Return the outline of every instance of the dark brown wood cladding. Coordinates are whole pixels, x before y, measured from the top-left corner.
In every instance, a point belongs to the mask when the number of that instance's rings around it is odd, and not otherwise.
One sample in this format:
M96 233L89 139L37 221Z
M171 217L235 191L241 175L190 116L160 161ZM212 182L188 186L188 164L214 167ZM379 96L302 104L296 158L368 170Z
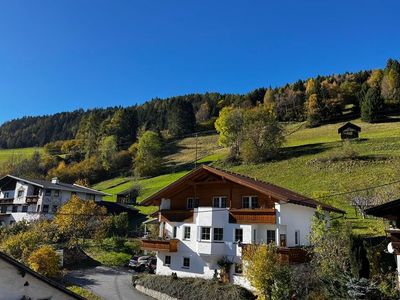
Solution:
M163 222L181 222L192 223L193 221L193 210L164 210L160 211L160 221Z
M179 240L175 239L167 240L152 240L144 239L142 240L141 241L141 247L143 250L156 251L177 252L178 244Z
M231 209L229 219L230 223L247 224L276 224L276 209Z

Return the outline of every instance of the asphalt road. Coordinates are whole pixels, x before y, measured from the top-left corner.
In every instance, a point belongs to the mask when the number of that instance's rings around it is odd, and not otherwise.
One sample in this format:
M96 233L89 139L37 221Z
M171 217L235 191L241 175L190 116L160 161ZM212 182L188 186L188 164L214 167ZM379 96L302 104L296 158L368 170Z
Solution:
M72 283L80 286L91 291L101 297L107 300L154 300L154 299L137 291L131 284L131 279L133 272L121 269L115 269L101 266L95 268L75 270L71 271L66 277L67 280Z

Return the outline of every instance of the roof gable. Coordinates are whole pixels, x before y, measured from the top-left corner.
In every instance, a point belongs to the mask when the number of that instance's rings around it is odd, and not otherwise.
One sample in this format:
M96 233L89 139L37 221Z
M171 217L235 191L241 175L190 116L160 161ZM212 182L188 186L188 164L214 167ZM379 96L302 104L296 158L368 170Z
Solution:
M345 129L350 128L355 130L359 132L361 132L361 127L358 126L350 122L345 123L344 125L339 128L338 127L338 132L339 134L342 133Z
M296 204L316 208L314 207L321 206L324 210L341 213L345 212L334 207L319 202L315 200L301 195L285 188L281 187L243 175L237 173L231 172L208 166L203 165L177 180L146 199L141 203L144 205L152 205L159 204L162 198L166 198L186 186L189 182L193 182L197 180L206 180L211 176L217 176L224 180L230 181L240 185L251 189L263 194L270 195L279 200L284 202Z

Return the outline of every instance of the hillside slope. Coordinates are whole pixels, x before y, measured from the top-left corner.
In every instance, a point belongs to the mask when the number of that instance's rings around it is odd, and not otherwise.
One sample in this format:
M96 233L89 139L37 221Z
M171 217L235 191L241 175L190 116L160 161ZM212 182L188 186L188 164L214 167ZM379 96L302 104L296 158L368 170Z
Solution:
M383 234L383 222L375 219L362 219L356 212L354 207L350 205L350 199L355 196L379 195L381 201L400 197L400 183L391 184L365 191L350 192L356 190L361 190L399 180L400 166L400 123L395 119L391 123L369 124L354 119L354 123L362 127L360 140L350 143L342 143L336 129L342 124L331 124L315 128L304 128L301 123L293 123L286 126L288 134L286 144L280 159L272 162L254 165L248 165L244 164L236 166L225 165L221 159L226 155L226 150L211 149L207 152L208 156L201 159L198 163L211 163L223 168L250 176L276 184L336 206L348 212L346 217L353 227L354 232L358 234ZM144 179L135 181L130 178L119 178L96 185L95 187L114 194L138 183L142 187L140 201L187 173L194 166L190 163L186 169L152 178ZM188 161L187 148L194 146L187 140L181 140L180 145L187 145L171 156L175 160ZM217 136L198 137L210 141ZM142 210L148 213L155 210L147 207ZM115 195L108 199L115 202Z

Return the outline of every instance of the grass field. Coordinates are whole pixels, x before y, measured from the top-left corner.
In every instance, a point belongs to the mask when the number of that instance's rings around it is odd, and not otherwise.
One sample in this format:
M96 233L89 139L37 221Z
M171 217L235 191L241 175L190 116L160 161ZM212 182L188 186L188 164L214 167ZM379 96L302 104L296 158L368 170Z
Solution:
M11 149L0 149L0 164L3 163L8 160L15 159L23 158L27 157L31 155L36 151L40 151L39 152L43 151L43 148L35 147L31 148L27 148Z
M350 199L356 195L380 195L380 199L384 200L400 198L400 183L392 184L383 187L371 189L365 192L350 192L356 190L363 189L396 181L400 179L400 122L392 122L376 124L369 124L356 120L352 121L362 128L359 140L349 143L342 143L336 129L342 124L330 124L315 128L307 128L299 122L285 125L288 134L280 159L266 163L254 165L244 164L236 166L227 165L222 161L228 151L217 149L209 149L199 163L211 163L223 168L268 181L314 198L322 202L331 204L346 211L346 219L351 223L354 233L363 235L368 234L378 235L383 233L383 221L374 219L361 219L350 204ZM189 169L152 178L134 181L127 178L118 178L98 184L95 188L103 187L105 191L113 194L136 184L142 186L140 201L187 173ZM189 152L181 150L182 156L178 153L168 156L183 164L189 160ZM155 207L138 207L146 214L154 211ZM207 142L216 141L216 136L207 137ZM191 146L191 141L182 141L181 145L187 144ZM331 195L338 193L348 193L344 195ZM116 196L112 196L109 200L114 200ZM349 152L353 154L348 158Z

